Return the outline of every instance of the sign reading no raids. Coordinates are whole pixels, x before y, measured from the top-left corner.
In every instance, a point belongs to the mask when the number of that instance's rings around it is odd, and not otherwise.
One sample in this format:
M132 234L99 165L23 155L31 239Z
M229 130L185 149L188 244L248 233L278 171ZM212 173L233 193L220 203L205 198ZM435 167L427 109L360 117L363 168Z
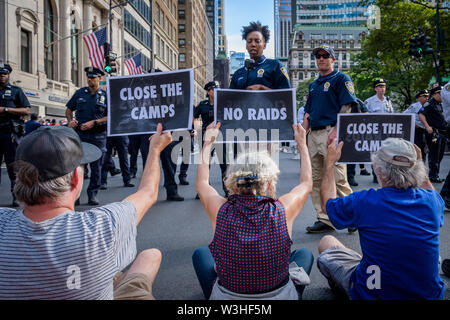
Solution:
M414 130L415 122L413 114L376 114L360 113L358 114L338 114L337 131L337 140L344 142L340 160L339 163L371 163L371 153L377 151L381 145L382 141L390 137L401 138L414 143Z
M215 122L221 122L221 130L223 137L223 141L216 142L276 142L293 141L293 135L292 124L297 122L296 102L295 89L260 90L256 91L252 90L243 90L215 89Z
M192 126L193 106L193 69L186 69L176 71L128 76L111 77L107 78L108 94L108 136L142 134L155 133L158 122L162 123L165 131L190 130Z

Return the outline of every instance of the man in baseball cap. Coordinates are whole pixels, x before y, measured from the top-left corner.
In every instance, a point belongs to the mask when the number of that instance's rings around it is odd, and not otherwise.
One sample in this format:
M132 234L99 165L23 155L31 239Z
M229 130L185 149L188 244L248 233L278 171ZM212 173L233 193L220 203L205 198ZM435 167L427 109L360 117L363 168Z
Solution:
M0 265L9 267L7 277L0 276L0 299L153 299L152 286L161 262L161 253L156 249L145 250L140 253L128 271L119 276L119 272L132 263L136 255L136 227L149 209L157 200L160 177L160 153L171 141L170 133L162 133L162 125L158 124L157 133L152 136L149 154L138 191L121 201L76 213L74 203L80 195L83 185L83 165L98 160L101 156L101 149L91 144L82 142L74 129L61 126L40 128L27 135L18 146L15 163L17 179L14 189L17 199L25 205L20 210L0 208L0 224L4 230L0 255Z
M333 166L340 158L343 142L337 144L336 139L328 146L324 179L321 187L322 205L336 229L352 227L358 228L362 255L347 247L334 237L329 235L322 238L318 246L319 256L317 262L318 268L328 280L331 286L354 299L375 300L420 300L424 299L437 300L443 298L445 286L439 275L438 265L439 261L439 232L444 220L444 201L436 191L428 178L424 162L422 161L420 149L408 141L398 138L389 138L383 141L379 150L372 155L373 168L381 185L380 189L361 190L344 197L337 197L335 186Z
M320 51L322 50L329 54L331 57L335 59L336 58L334 50L332 47L326 44L323 44L318 47L316 47L313 51L313 55L316 55Z

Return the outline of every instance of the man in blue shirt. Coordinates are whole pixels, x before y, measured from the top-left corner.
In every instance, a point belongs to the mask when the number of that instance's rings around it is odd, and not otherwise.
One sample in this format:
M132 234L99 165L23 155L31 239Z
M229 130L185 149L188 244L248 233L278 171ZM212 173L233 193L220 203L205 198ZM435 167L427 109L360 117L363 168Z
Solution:
M336 228L357 227L359 232L362 255L346 247L335 238L329 235L322 238L318 246L319 254L317 264L320 271L328 280L331 287L341 293L349 294L352 299L371 299L394 300L417 299L443 299L445 285L439 275L439 233L444 221L444 201L434 189L427 175L425 165L421 157L420 148L401 138L388 138L382 142L380 149L372 156L373 168L381 185L380 189L361 190L345 197L337 197L335 184L334 169L335 164L340 158L343 142L337 146L335 138L328 147L325 170L321 191L323 208Z
M303 122L303 126L307 132L310 130L308 141L308 147L311 160L313 175L313 182L312 199L317 215L318 220L313 225L306 228L308 233L319 233L333 231L334 229L326 213L321 210L320 188L322 183L322 177L327 149L326 146L336 135L337 114L341 112L350 112L353 105L357 104L357 99L355 95L353 83L349 76L334 69L333 64L336 59L333 48L328 45L322 45L313 50L320 73L320 76L310 85L308 98L305 107L305 113ZM336 181L336 185L338 196L344 196L349 195L352 191L347 181L346 166L341 164L335 166ZM351 229L348 231L355 231Z
M25 124L25 135L26 135L39 128L41 125L38 120L38 115L34 113L30 115L30 120L28 120Z

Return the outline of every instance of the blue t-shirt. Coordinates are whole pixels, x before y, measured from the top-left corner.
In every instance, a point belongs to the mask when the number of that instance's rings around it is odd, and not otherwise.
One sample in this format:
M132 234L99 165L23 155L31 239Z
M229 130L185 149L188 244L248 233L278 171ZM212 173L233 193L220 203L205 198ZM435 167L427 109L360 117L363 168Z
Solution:
M309 126L312 128L320 127L330 125L334 126L337 122L337 115L343 105L349 104L357 101L354 90L354 86L352 80L347 74L335 70L327 76L320 76L309 86L309 95L305 107L305 113L309 113Z
M429 189L400 189L387 187L376 190L372 189L355 192L346 197L331 199L327 202L326 209L330 220L337 229L352 227L358 228L363 257L351 277L353 285L349 292L352 299L380 299L384 300L393 299L399 300L414 299L442 299L444 292L444 284L439 275L439 232L444 220L444 201L436 191ZM368 266L379 266L380 288L369 289L367 280L375 273Z
M248 70L248 82L247 79L247 67L242 67L234 72L230 85L230 89L245 89L249 86L256 84L260 84L273 89L285 89L291 87L287 71L283 66L279 60L269 59L262 55L255 64L255 68Z

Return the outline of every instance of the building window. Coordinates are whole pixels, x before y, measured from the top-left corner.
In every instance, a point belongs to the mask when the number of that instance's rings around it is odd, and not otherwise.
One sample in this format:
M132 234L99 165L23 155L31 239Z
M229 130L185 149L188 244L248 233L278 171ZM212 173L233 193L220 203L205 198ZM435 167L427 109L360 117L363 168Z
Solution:
M311 72L310 75L311 78L315 78L315 72Z
M298 68L303 68L303 63L301 60L298 64Z
M178 10L178 18L181 19L185 19L185 10Z
M31 73L31 33L23 29L21 29L21 70L25 72Z
M72 14L71 17L71 35L72 35L70 43L71 43L71 79L73 83L77 86L79 86L80 85L79 80L79 66L78 62L79 54L79 50L78 46L79 36L76 34L80 31L76 28L76 23L74 14Z
M56 33L54 27L54 22L53 24L54 18L53 9L51 5L50 0L46 0L44 4L44 58L45 72L48 79L54 79L54 44L48 46L46 45L54 41L54 34Z
M179 24L178 26L178 30L181 34L181 32L185 32L185 24Z
M184 53L180 53L179 56L179 62L185 62L186 60L186 55Z
M186 41L185 39L179 39L178 44L179 42L179 47L185 47Z
M303 80L304 75L303 72L299 72L298 74L298 78L299 80Z

